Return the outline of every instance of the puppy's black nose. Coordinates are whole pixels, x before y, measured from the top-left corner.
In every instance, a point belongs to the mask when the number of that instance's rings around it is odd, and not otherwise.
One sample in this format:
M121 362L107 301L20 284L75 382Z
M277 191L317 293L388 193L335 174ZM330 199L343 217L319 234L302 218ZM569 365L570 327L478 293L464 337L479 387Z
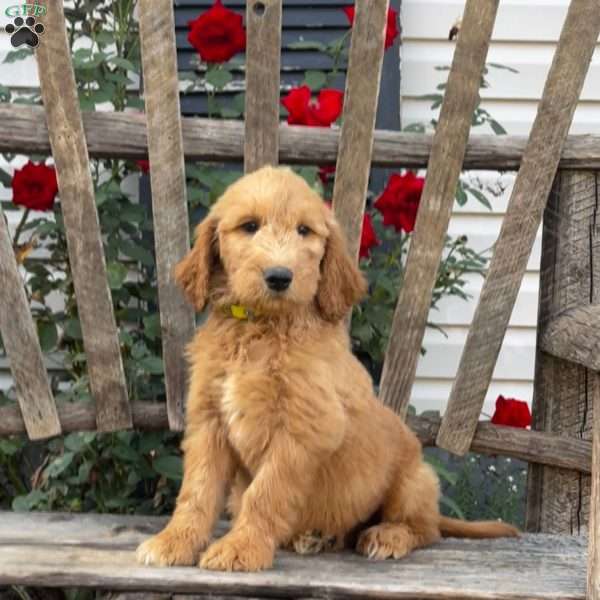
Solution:
M292 271L284 267L275 267L264 270L264 278L268 288L274 291L283 291L287 289L292 281L293 275Z

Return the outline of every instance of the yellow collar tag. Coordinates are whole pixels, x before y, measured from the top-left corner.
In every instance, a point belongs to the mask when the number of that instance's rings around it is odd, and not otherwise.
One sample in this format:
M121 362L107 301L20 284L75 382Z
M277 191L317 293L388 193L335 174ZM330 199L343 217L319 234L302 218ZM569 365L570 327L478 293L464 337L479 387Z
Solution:
M235 318L241 320L251 320L259 314L241 305L230 305L229 310L230 314Z

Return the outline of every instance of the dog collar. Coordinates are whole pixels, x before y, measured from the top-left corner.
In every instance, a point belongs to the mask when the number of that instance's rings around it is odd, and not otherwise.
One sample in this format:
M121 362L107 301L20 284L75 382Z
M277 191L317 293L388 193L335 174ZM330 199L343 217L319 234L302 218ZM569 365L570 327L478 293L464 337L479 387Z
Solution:
M255 317L260 316L260 313L247 308L241 305L232 304L224 307L224 311L226 315L231 316L239 320L253 320Z

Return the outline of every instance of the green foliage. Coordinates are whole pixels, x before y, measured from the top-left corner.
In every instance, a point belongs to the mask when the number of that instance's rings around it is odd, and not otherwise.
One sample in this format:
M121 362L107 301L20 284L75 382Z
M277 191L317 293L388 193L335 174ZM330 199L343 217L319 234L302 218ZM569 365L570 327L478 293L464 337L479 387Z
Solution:
M124 432L109 434L87 432L67 434L64 438L33 446L18 438L0 440L0 464L8 469L0 471L0 506L11 506L14 511L44 510L57 510L156 514L172 510L175 493L181 478L181 456L176 448L177 436L171 433L148 433Z

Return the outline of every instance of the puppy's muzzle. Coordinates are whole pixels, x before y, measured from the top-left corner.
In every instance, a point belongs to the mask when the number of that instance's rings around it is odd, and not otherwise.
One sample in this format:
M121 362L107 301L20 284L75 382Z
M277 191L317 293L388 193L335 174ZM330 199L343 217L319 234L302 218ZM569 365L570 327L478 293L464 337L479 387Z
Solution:
M293 274L292 271L284 267L275 267L267 269L263 272L264 278L268 288L273 291L280 292L285 291L290 285L293 278Z

